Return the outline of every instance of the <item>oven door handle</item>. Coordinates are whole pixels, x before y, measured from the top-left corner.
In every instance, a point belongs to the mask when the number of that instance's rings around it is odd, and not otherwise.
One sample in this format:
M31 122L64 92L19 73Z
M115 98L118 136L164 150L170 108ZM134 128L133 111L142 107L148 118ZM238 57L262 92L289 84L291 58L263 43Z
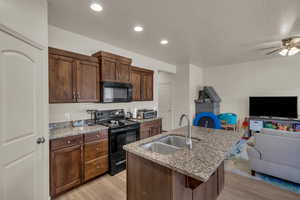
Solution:
M116 133L128 131L133 130L138 130L138 127L125 127L127 128L114 129L109 132L114 133Z
M120 165L127 162L125 161L127 160L122 160L124 161L120 161L116 162L116 165Z

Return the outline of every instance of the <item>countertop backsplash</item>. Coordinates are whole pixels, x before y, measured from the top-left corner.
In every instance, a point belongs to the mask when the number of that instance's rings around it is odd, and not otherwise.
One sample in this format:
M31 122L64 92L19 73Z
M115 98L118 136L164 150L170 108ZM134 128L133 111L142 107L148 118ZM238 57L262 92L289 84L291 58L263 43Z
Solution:
M49 117L50 123L64 122L69 121L82 120L86 120L91 119L91 115L85 110L92 110L94 109L101 110L120 109L124 109L126 113L127 112L133 112L134 108L141 109L150 109L157 108L157 103L154 102L156 101L147 101L143 102L139 102L121 103L105 103L107 104L99 103L76 103L54 104L49 104Z

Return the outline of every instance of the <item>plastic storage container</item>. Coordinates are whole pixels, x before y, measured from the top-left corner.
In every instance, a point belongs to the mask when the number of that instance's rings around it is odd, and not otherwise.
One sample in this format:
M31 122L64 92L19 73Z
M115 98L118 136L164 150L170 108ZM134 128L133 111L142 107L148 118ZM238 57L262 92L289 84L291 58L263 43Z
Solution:
M237 115L233 113L221 113L223 114L219 114L218 117L221 121L225 121L226 123L230 125L234 125L237 124Z

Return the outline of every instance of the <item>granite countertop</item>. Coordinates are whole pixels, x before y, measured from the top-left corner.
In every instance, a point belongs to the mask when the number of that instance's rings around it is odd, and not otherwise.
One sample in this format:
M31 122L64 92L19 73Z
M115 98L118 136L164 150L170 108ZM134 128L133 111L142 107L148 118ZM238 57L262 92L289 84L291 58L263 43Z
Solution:
M206 182L210 177L216 170L224 160L234 145L240 140L243 135L243 132L238 132L221 130L209 129L198 127L192 127L192 138L198 139L197 142L193 142L193 147L191 151L187 148L179 150L172 154L165 155L149 151L140 146L141 145L152 141L164 136L171 135L184 135L188 130L186 126L182 128L176 129L153 137L138 141L134 143L129 144L123 147L128 152L149 160L173 170L183 174L201 181Z
M61 138L65 137L78 135L83 134L93 133L94 132L104 130L109 128L101 125L94 125L92 126L72 127L58 128L52 129L49 131L50 137L49 135L50 140Z
M138 123L143 123L152 121L160 119L163 119L160 117L156 117L158 118L143 119L130 119L131 121L140 122Z

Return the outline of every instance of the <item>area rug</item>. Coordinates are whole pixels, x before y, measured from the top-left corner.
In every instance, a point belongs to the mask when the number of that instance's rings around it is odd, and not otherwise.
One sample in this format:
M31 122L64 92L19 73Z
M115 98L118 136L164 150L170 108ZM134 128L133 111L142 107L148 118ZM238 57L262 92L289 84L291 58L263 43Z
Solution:
M247 140L242 139L232 150L230 155L225 161L225 170L240 175L254 179L263 181L273 185L292 192L300 194L300 184L298 184L290 182L277 178L269 176L264 174L256 173L256 176L251 176L251 172L250 165L247 153Z

